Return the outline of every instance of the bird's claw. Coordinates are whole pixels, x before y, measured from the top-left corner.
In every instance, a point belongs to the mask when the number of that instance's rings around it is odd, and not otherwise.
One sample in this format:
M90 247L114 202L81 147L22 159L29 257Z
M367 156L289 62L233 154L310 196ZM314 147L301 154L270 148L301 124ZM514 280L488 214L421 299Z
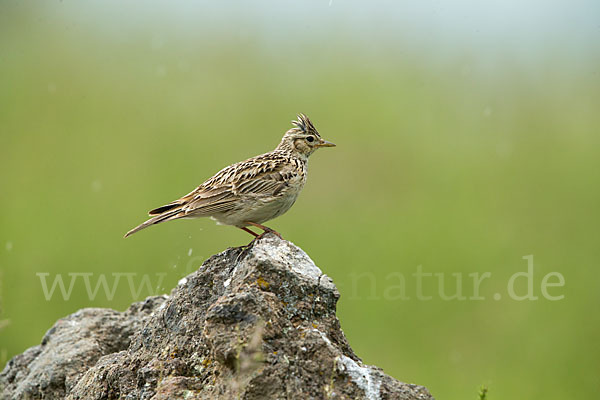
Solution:
M281 234L274 230L270 228L266 228L263 233L262 233L255 238L254 240L258 240L264 237L266 234L271 233L275 235L279 238L283 240L283 238Z
M255 245L257 241L261 240L264 236L270 233L274 234L279 238L283 240L283 238L280 233L268 227L264 227L263 232L255 236L251 242L246 245L240 246L242 250L237 256L235 261L236 263L242 260L247 254L250 249Z

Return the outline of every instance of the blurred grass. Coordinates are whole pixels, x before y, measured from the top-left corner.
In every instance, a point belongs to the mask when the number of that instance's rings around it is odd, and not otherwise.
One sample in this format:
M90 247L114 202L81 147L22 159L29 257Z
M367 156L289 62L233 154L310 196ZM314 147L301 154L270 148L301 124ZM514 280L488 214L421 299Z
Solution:
M151 274L168 273L158 291L167 292L212 253L250 241L246 233L205 220L169 223L123 240L122 234L145 218L145 211L184 194L225 165L274 148L296 112L308 113L324 137L338 144L338 148L321 150L311 158L310 177L301 198L289 213L269 224L308 252L341 289L338 314L349 341L359 356L399 379L426 385L438 399L469 399L483 381L497 398L537 398L554 399L592 397L600 385L598 371L600 319L592 307L598 304L598 244L600 85L597 57L578 65L549 53L535 70L525 68L509 58L492 72L477 68L476 54L466 54L434 63L422 52L394 52L394 41L366 49L341 39L287 43L283 37L280 49L266 48L257 38L231 36L182 38L174 34L163 44L148 30L116 40L83 25L70 24L55 15L14 7L0 19L0 185L0 262L2 318L11 321L0 333L0 347L9 358L40 342L43 333L59 318L82 307L126 308L133 298L124 284L111 302L101 293L91 302L82 285L76 285L68 302L57 294L46 302L36 273L65 274L74 272ZM417 301L411 275L420 264L425 272L444 273L451 294L451 273L463 273L466 296L472 294L467 276L473 272L491 272L493 277L482 284L483 301ZM492 294L504 291L511 275L527 268L522 256L534 254L536 294L544 274L554 271L564 274L567 286L550 291L566 295L562 301L493 301ZM398 271L406 276L408 300L392 300L384 296L396 282L390 275ZM433 279L424 286L425 293L438 293ZM368 273L355 287L357 274Z

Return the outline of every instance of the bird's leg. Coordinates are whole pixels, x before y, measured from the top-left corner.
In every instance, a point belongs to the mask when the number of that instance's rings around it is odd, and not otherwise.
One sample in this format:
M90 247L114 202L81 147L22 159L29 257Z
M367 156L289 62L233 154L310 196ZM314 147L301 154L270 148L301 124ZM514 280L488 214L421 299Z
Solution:
M248 224L254 226L263 230L264 232L256 237L256 239L260 239L261 238L267 233L272 233L279 237L281 239L283 239L281 235L279 233L272 229L260 224L248 221L245 222Z
M238 255L236 258L236 263L238 262L245 257L248 251L254 244L257 239L259 239L260 235L245 227L238 227L241 229L249 233L254 236L253 240L249 243L246 245L240 247L242 250Z
M249 233L254 236L253 240L248 244L244 246L241 246L242 250L236 258L236 262L240 261L241 259L245 257L251 247L267 233L272 233L276 235L280 238L283 239L279 233L267 227L257 223L249 222L245 222L248 224L260 228L265 232L258 234L249 229L245 227L237 227Z
M241 227L239 228L249 233L254 236L253 240L248 244L244 246L243 246L246 250L253 246L256 240L260 239L261 235L260 235L245 227Z
M239 228L249 233L255 237L255 238L259 236L258 234L249 229L245 227L241 227Z

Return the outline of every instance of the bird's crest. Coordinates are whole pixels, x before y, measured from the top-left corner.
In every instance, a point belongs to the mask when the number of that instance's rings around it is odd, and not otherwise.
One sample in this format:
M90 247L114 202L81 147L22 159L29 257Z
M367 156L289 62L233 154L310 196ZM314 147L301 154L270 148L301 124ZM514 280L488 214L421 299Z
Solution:
M297 120L293 120L292 123L295 127L289 130L291 131L298 132L309 134L313 134L320 138L320 135L308 117L304 114L300 113Z

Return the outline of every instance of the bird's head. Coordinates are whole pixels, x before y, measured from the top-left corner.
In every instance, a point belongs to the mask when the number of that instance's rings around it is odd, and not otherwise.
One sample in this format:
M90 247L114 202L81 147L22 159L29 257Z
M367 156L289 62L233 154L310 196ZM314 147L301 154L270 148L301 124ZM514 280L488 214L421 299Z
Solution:
M292 121L293 127L285 133L280 144L278 145L277 149L293 152L301 156L308 157L317 149L321 147L334 147L335 144L322 139L320 135L308 117L303 114L299 114L297 120Z

